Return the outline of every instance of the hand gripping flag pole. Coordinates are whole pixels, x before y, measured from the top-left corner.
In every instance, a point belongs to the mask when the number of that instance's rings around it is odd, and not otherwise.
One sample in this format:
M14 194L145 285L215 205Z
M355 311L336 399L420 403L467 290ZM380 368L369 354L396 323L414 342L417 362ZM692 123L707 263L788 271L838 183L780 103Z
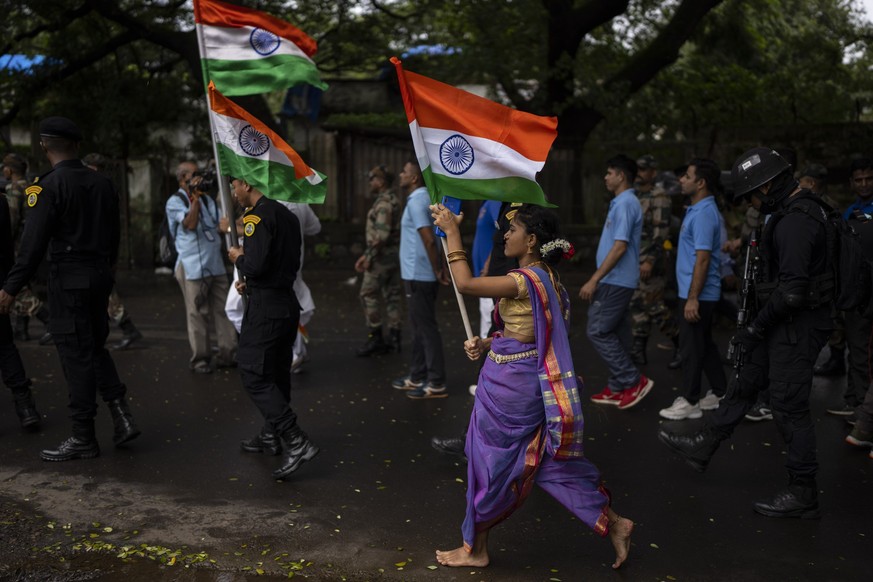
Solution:
M456 285L451 269L448 263L448 247L445 233L437 227L435 227L435 234L440 238L446 261L447 268L452 281L452 284L461 315L468 341L474 337L469 317L464 300ZM461 206L461 200L447 196L443 196L442 204L452 211L453 214L458 214Z

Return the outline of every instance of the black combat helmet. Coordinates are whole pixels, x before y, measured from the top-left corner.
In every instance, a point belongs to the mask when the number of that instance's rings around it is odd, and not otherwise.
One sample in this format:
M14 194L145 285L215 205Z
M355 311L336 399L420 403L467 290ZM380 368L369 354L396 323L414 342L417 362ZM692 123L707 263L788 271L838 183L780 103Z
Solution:
M731 174L735 198L746 196L792 167L774 149L763 147L758 147L747 151L738 158L733 166ZM758 196L764 200L768 197L759 193Z

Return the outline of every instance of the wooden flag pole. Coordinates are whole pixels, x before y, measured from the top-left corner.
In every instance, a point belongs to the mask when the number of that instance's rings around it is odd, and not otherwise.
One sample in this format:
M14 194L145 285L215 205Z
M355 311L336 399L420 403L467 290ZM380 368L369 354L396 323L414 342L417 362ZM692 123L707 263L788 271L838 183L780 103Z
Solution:
M454 290L463 322L465 331L468 339L472 339L474 336L464 300L456 285L452 274L451 269L448 265L448 250L447 241L445 236L440 236L442 243L442 247L447 260L447 267L452 281L452 285Z

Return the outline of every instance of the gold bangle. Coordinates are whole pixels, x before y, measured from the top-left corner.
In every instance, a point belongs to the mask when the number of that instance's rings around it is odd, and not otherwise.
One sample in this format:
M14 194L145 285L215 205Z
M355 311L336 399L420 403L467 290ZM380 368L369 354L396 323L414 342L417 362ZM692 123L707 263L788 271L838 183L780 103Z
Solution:
M447 253L447 258L451 258L459 256L467 257L467 252L464 250L457 250L455 251L451 251Z
M455 257L447 259L449 264L456 262L461 261L467 262L467 257Z

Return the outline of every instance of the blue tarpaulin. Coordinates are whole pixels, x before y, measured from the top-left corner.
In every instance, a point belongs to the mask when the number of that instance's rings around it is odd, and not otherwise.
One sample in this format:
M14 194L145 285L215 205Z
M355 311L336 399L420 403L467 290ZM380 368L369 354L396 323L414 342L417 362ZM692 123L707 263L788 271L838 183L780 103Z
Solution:
M28 71L45 61L45 57L41 55L32 56L19 54L7 54L0 56L0 70L21 71Z

